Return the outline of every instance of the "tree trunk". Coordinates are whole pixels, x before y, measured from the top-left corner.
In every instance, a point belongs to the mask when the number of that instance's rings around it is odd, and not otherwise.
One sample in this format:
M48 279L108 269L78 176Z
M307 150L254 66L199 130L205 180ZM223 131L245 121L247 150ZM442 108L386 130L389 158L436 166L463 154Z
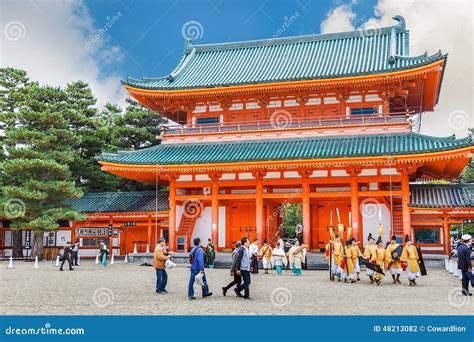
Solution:
M31 254L31 258L32 257L38 256L38 260L40 261L42 260L43 252L43 246L44 232L42 231L33 231L33 246Z
M22 235L22 230L19 230L15 229L13 230L12 231L12 256L15 258L19 258L23 257Z

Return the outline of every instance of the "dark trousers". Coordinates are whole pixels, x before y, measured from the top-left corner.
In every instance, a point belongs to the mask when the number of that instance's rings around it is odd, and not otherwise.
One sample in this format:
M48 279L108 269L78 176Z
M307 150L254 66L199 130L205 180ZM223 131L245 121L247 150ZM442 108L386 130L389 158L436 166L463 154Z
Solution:
M469 284L469 279L468 274L467 276L468 271L461 271L462 275L462 291L464 295L468 295L469 293L469 288L468 290Z
M157 276L156 285L156 292L162 292L166 289L167 281L167 274L165 269L156 269L156 278Z
M249 297L249 287L251 282L250 273L249 271L241 270L241 276L243 280L243 283L236 288L236 291L240 293L244 290L244 297L247 298Z
M69 270L72 270L71 259L69 255L68 257L64 257L60 266L61 271L63 268L64 263L67 261L68 261L69 266Z
M234 286L238 286L237 287L241 285L242 277L240 275L234 274L234 280L226 286L224 287L227 291L228 290Z
M78 252L72 251L72 265L74 266L78 266Z

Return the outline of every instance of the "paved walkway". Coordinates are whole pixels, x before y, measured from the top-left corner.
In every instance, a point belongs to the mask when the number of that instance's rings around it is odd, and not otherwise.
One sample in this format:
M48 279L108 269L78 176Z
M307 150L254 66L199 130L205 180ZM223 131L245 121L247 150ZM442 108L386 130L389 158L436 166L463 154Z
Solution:
M332 314L361 315L379 314L388 315L435 315L474 314L474 302L472 298L460 297L460 281L444 270L430 270L428 276L420 278L418 287L409 287L405 278L402 285L392 285L387 278L383 287L369 285L365 274L357 284L347 284L330 282L326 271L306 271L302 277L295 277L288 273L278 277L274 272L268 275L261 274L252 277L251 293L252 301L245 301L236 297L231 290L227 297L222 296L221 287L231 280L227 270L218 269L206 270L213 297L202 299L199 292L198 299L192 302L187 299L188 268L181 266L169 271L168 295L158 295L154 293L155 273L153 268L127 264L116 264L103 268L86 261L74 271L61 272L49 262L44 262L35 270L32 263L17 261L13 270L6 270L7 262L0 262L0 314L37 315L189 315L197 314L230 315L252 315L297 314L320 315Z

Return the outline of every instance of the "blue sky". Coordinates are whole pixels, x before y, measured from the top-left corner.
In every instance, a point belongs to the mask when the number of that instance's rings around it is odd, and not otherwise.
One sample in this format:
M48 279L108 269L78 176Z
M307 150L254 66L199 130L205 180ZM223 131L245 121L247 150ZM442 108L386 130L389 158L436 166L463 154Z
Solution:
M123 77L129 76L136 77L146 76L153 77L164 75L170 72L177 63L183 51L184 41L182 30L186 24L196 27L200 34L194 43L199 44L270 38L280 29L285 31L279 36L289 36L319 33L321 23L331 9L344 4L342 1L290 0L184 0L177 1L169 0L151 1L143 0L123 0L119 1L90 1L86 3L96 27L104 27L108 18L121 13L120 19L108 30L106 39L108 43L119 46L124 55L123 61L103 70L102 77L111 72L119 73ZM357 21L361 23L373 15L375 1L367 0L352 4L353 11L357 12ZM290 20L293 15L295 19L286 29L284 24Z

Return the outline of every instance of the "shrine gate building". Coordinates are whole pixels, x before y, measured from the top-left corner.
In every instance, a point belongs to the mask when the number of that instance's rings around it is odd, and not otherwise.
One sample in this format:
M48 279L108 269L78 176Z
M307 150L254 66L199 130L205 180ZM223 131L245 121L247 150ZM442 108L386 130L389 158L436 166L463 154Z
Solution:
M329 239L330 213L339 209L342 223L352 226L355 238L365 240L368 234L378 235L379 211L386 241L393 234L401 237L407 234L414 238L417 229L439 229L439 243L426 247L427 252L447 251L450 224L473 216L472 196L462 186L446 188L409 183L458 177L471 158L474 146L471 138L437 137L419 134L421 116L428 118L438 102L448 55L439 52L414 56L409 52L409 32L402 17L395 16L396 25L380 29L217 44L196 45L187 40L182 58L170 75L157 78L129 79L123 83L128 92L143 105L171 120L173 124L163 126L161 144L150 148L101 155L98 160L103 170L125 178L169 187L169 208L166 231L171 251L183 245L188 249L193 237L199 236L204 241L211 237L219 250L230 250L234 242L246 235L260 240L272 238L280 222L282 203L297 203L302 205L303 242L313 250L322 250ZM429 196L440 190L451 195L459 191L465 198L462 206L454 207ZM418 204L410 199L416 191Z

